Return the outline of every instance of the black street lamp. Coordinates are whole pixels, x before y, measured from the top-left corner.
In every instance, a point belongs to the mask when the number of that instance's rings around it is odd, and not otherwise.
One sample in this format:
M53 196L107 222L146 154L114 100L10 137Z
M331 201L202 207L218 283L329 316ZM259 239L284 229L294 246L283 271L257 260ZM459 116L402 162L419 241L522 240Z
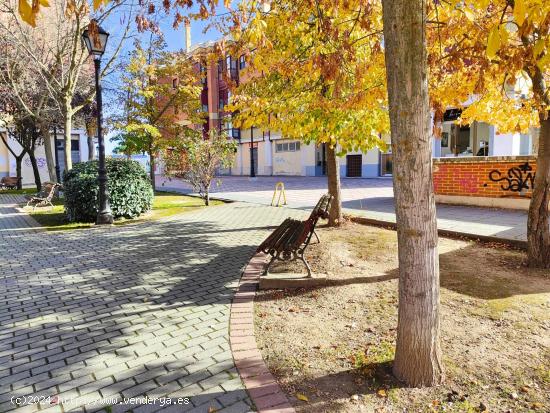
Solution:
M252 125L251 129L250 142L250 177L252 178L256 177L254 153L254 140L253 129L254 127Z
M102 131L102 99L101 88L99 79L101 58L104 53L109 34L96 23L98 22L93 19L87 29L85 29L82 35L83 40L90 54L94 56L96 96L97 108L97 134L99 150L99 168L98 172L99 190L99 207L96 224L113 224L113 219L109 202L109 195L107 183L107 176L105 164L105 146Z

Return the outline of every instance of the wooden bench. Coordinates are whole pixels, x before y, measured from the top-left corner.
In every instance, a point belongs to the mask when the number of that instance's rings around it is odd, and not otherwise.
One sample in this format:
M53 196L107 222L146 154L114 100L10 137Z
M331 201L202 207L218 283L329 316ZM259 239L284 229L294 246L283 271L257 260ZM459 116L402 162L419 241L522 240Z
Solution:
M58 183L46 182L42 184L41 189L39 193L33 196L27 196L28 201L26 206L32 206L34 211L36 207L44 207L49 205L53 208L52 200L55 195L56 190L62 186Z
M2 177L0 181L0 189L4 190L5 189L16 189L20 180L20 178L16 177Z
M308 273L308 277L312 276L310 267L304 256L305 250L311 241L311 239L314 235L319 243L320 241L315 229L317 223L320 218L327 219L329 215L330 206L333 198L330 194L325 194L321 198L311 213L308 219L304 221L288 218L268 237L262 243L258 248L256 252L262 252L271 255L271 259L266 268L263 275L268 275L270 267L275 260L286 261L293 261L299 259L304 263Z

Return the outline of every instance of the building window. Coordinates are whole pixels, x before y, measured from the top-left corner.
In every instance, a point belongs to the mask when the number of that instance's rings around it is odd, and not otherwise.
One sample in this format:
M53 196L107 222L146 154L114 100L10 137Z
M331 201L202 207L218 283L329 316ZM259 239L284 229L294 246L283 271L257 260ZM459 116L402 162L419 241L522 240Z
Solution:
M300 143L301 142L297 141L296 142L282 143L277 143L276 146L276 152L295 152L300 150Z
M242 55L239 58L239 69L244 69L246 66L246 62L245 57L246 56Z
M208 106L207 104L203 104L202 107L202 111L204 112L208 112Z

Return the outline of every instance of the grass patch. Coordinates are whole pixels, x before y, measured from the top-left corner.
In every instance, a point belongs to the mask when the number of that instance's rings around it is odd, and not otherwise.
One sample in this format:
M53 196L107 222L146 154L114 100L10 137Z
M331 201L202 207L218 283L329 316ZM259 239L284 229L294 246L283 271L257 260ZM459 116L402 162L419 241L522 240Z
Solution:
M142 216L132 219L119 219L115 221L114 225L124 225L154 220L192 211L205 206L202 199L183 195L164 192L156 192L154 198L152 210ZM63 199L55 199L53 208L37 208L33 213L31 209L30 215L42 226L51 231L89 228L95 225L94 223L78 222L67 222L64 212ZM222 201L211 201L211 206L222 204Z
M7 194L18 195L35 194L38 192L36 188L32 187L33 188L25 188L18 190L17 189L13 190L4 190L0 191L0 195L4 194L9 195Z

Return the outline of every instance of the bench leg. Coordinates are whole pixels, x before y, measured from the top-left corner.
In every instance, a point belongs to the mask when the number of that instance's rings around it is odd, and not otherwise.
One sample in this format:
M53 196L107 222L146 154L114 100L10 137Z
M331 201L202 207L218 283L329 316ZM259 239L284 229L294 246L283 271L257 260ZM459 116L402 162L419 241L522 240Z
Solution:
M315 236L318 244L319 242L320 244L320 239L316 231L314 229L313 233Z
M300 259L304 264L307 270L308 274L308 278L312 278L312 272L311 268L309 264L305 258L304 254L304 250L303 249L298 252L299 255L298 256Z
M263 276L267 276L268 275L270 266L271 266L276 259L278 255L277 253L277 255L273 255L271 258L264 271L262 274Z

